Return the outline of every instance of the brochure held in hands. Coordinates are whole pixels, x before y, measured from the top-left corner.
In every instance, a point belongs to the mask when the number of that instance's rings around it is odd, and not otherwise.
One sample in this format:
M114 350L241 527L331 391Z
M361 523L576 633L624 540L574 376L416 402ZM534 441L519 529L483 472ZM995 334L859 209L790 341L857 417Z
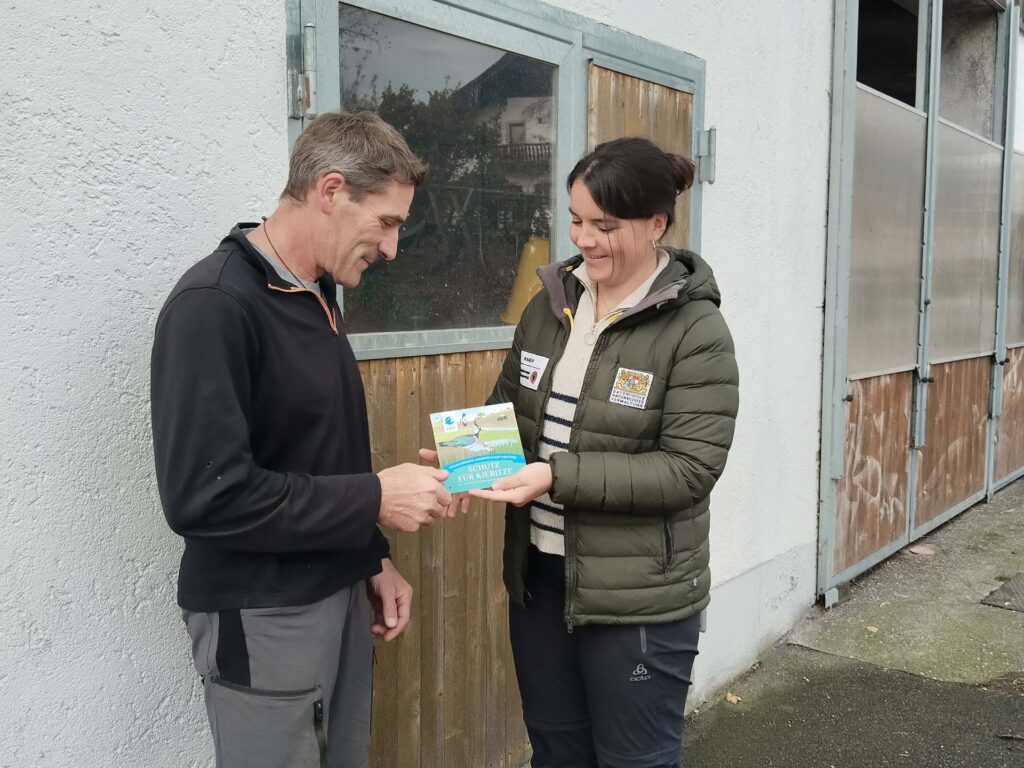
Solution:
M514 474L526 464L513 406L510 402L431 414L430 419L437 449L440 467L450 473L444 485L452 493L491 487L496 480Z

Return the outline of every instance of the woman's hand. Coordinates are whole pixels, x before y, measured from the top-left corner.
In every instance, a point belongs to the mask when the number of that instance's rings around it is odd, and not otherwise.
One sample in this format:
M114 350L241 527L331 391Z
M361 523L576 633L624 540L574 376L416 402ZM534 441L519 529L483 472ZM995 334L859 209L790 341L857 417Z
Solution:
M467 513L469 508L470 499L468 493L458 493L452 495L452 502L445 508L444 517L455 517L458 512ZM438 453L433 450L421 448L418 452L420 458L423 463L439 469Z
M534 462L527 465L513 475L496 481L490 489L472 490L468 492L470 496L503 503L509 503L515 506L523 506L551 490L553 479L550 465L545 462Z

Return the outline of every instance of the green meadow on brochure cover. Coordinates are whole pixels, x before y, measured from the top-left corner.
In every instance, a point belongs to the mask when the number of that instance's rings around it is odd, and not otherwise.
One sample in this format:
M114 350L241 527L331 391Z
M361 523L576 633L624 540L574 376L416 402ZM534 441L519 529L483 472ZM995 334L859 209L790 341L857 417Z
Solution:
M444 485L452 493L491 487L495 481L513 474L526 465L513 407L510 402L431 414L430 418L441 468L450 472Z

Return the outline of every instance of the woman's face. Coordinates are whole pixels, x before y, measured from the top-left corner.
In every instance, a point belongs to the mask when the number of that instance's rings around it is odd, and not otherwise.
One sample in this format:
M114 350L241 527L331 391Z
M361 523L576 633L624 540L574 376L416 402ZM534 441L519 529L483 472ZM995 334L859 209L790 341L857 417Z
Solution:
M666 220L663 213L644 219L619 219L607 213L597 205L583 181L577 178L570 190L570 238L583 256L588 276L598 286L611 287L633 283L640 284L652 272L657 261L653 245L664 233Z

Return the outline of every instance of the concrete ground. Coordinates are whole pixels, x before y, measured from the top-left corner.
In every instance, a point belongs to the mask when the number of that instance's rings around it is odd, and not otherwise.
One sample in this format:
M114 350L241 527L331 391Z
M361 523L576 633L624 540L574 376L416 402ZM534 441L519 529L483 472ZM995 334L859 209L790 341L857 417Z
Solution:
M979 603L995 589L1024 570L1024 480L998 493L991 503L976 506L915 544L927 544L935 554L915 554L906 549L853 582L844 598L829 611L816 606L780 645L766 651L759 665L688 719L684 751L685 768L986 768L1024 768L1024 614ZM727 692L739 700L726 701Z

